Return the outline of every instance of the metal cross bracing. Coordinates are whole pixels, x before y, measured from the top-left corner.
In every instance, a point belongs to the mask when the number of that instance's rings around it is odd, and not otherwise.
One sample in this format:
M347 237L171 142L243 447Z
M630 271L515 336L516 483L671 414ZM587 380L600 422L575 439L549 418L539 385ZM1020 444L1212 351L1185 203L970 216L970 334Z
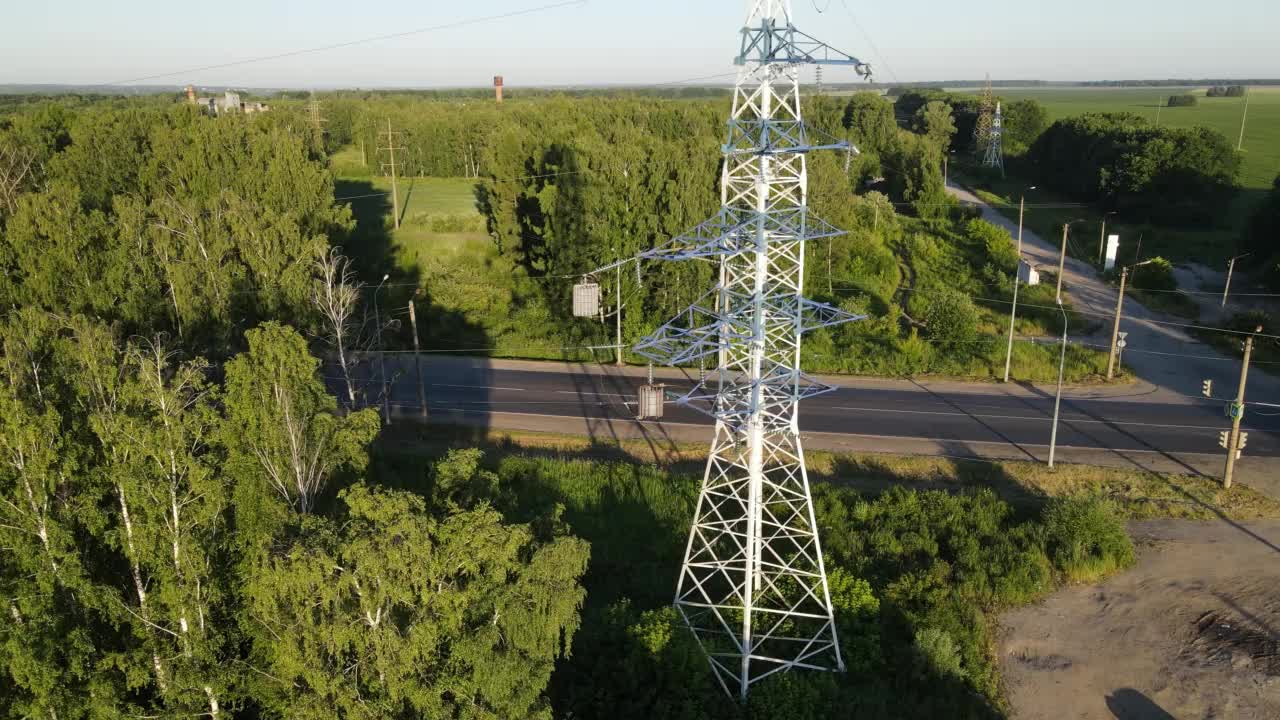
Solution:
M674 602L706 653L716 677L727 692L745 699L750 685L776 672L796 668L844 670L798 427L798 401L833 389L809 378L798 370L803 333L863 318L802 297L806 241L843 233L807 212L807 152L820 149L854 150L847 143L814 135L801 118L799 65L823 62L851 66L862 76L870 75L869 66L794 29L789 0L753 0L745 27L723 161L721 212L692 231L640 256L652 260L716 259L720 278L714 289L634 348L637 353L656 362L678 365L714 356L717 368L678 401L715 417L715 432Z
M992 118L989 138L983 164L989 167L998 167L1003 175L1004 171L1002 144L1003 129L1001 104L997 101L994 115Z

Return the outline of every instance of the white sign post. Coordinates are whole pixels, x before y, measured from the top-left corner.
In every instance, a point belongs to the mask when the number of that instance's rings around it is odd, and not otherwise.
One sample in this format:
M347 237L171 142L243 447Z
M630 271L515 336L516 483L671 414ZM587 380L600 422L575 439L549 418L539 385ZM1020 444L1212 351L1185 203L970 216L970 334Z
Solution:
M1120 239L1118 235L1109 235L1107 239L1107 243L1104 267L1104 271L1109 271L1115 268Z

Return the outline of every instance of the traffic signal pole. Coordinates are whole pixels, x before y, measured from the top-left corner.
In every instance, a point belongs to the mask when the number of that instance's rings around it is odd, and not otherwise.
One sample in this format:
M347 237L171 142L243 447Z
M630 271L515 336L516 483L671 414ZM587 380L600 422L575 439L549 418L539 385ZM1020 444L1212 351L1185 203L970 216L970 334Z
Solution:
M1239 451L1240 429L1244 413L1246 388L1250 359L1254 342L1254 334L1246 339L1237 396L1232 408L1231 414L1233 421L1228 443L1223 486L1228 489L1232 487L1234 466ZM1255 331L1255 335L1262 332L1262 327L1258 326Z

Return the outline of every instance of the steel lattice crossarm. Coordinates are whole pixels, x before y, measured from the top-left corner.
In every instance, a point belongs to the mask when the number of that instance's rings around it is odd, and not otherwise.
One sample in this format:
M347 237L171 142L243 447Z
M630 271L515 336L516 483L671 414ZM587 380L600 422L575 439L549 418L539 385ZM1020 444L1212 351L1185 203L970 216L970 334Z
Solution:
M790 64L844 65L854 67L858 75L869 79L871 72L870 65L849 54L834 48L796 29L791 22L789 9L782 18L752 15L760 23L756 25L749 24L742 28L742 45L734 64L741 66L749 64L765 65Z
M816 240L848 234L844 231L814 216L804 206L780 208L765 212L729 207L722 208L715 217L655 248L638 254L638 259L657 260L684 260L698 258L725 258L756 251L756 236L762 226L768 235L788 239ZM628 260L595 270L598 273L632 260Z
M847 141L841 140L814 128L809 128L797 117L790 119L781 118L765 119L732 119L729 124L729 140L721 150L727 155L753 154L804 153L820 150L838 150L851 151L854 147Z

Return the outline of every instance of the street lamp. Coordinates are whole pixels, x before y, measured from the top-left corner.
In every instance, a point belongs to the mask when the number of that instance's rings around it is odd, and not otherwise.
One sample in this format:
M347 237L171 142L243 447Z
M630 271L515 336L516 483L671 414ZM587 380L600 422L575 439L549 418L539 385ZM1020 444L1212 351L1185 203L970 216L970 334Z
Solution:
M1225 310L1227 301L1235 264L1237 260L1251 256L1253 253L1245 253L1231 258L1226 279L1221 307Z
M1050 469L1054 468L1060 411L1067 344L1067 338L1068 318L1060 296L1057 303L1062 316L1063 326L1060 361L1053 419L1048 465Z
M378 303L378 294L389 278L389 274L385 274L375 290L373 301L375 314L376 342L378 348L381 380L384 420L386 424L391 425L391 420L384 349L382 335L382 326Z
M1107 219L1109 216L1118 214L1118 211L1109 211L1102 215L1098 262L1102 264L1104 260Z
M1022 258L1022 245L1023 225L1025 209L1025 192L1037 190L1037 186L1028 186L1020 193L1019 216L1017 236L1017 257L1015 269L1015 284L1012 303L1004 377L1005 384L1010 381L1011 358L1014 334Z

